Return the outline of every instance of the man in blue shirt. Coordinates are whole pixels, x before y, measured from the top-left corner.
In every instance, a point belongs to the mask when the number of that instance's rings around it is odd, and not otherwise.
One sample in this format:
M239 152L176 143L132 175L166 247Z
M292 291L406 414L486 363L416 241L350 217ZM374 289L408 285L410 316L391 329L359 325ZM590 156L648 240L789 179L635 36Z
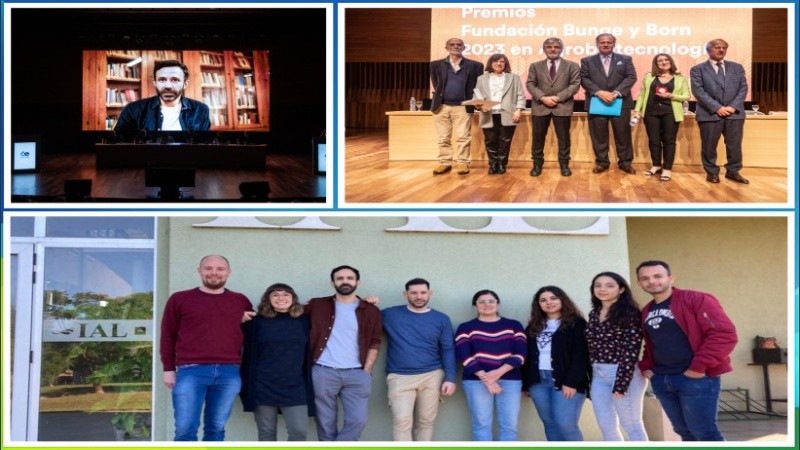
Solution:
M407 282L403 294L408 304L396 306L382 310L383 328L388 338L387 373L388 397L393 416L393 436L395 441L432 441L433 425L438 412L440 396L451 396L456 390L456 367L453 328L448 316L427 306L432 295L429 282L419 277ZM415 411L419 414L415 424L414 415Z

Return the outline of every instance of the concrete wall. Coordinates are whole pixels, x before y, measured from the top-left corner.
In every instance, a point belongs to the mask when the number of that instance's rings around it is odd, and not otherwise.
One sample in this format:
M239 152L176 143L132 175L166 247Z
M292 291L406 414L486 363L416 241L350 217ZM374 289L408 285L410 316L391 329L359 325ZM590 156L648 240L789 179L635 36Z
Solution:
M782 344L787 343L787 226L785 218L611 217L608 235L567 235L396 233L385 230L406 225L406 217L337 217L323 217L326 224L342 228L338 231L272 229L200 228L192 225L207 223L214 217L176 217L159 219L158 270L156 301L159 318L169 293L199 284L195 269L200 258L208 253L222 253L230 258L233 270L228 286L247 295L255 304L269 284L280 281L293 285L302 299L331 294L329 270L343 263L359 268L363 279L359 294L380 296L382 308L404 303L401 293L406 280L419 276L430 280L434 294L431 305L448 314L455 326L474 317L470 302L473 292L490 287L501 296L501 315L527 323L532 293L544 284L561 285L585 313L589 311L589 282L596 273L609 269L629 277L632 266L645 259L661 258L671 262L681 287L710 291L719 297L739 329L741 342L734 354L734 373L723 377L723 387L746 386L757 399L762 392L759 368L748 366L753 335L776 335ZM391 414L386 403L385 354L382 350L376 365L370 406L371 416L362 441L391 441ZM434 440L470 441L470 425L466 402L460 387L457 394L442 403ZM171 402L167 389L156 384L154 439L171 440L173 430ZM242 412L238 399L228 426L228 441L255 441L256 431L251 414ZM524 398L519 427L521 441L544 441L543 430L530 401ZM524 218L531 225L552 230L570 230L590 226L597 217ZM467 230L480 229L490 223L490 217L442 217L448 225ZM587 440L601 440L589 401L584 406L580 424ZM785 396L786 376L781 366L773 369L773 397ZM296 224L298 217L259 217L260 221L274 225ZM648 421L660 425L657 405L650 404ZM634 288L640 303L649 300L641 290ZM312 420L308 440L316 440Z
M332 294L329 271L340 264L350 264L362 271L361 295L379 295L382 308L404 303L401 293L407 280L419 276L430 280L434 292L432 306L448 314L455 326L474 317L470 299L475 292L486 287L495 290L501 296L501 314L527 324L532 294L543 284L556 284L565 289L585 312L589 308L588 286L592 276L603 270L614 270L624 274L628 270L626 229L624 218L610 218L610 234L602 236L573 236L555 235L395 233L384 230L405 225L406 217L340 217L322 218L327 224L340 227L342 231L318 231L192 228L192 224L208 222L212 217L176 217L159 219L160 229L170 231L159 235L159 255L169 252L169 263L161 273L167 280L159 280L156 309L160 315L170 292L197 286L198 278L195 269L200 258L208 253L222 253L230 258L233 270L228 286L247 295L255 303L268 285L280 281L292 285L303 299ZM381 352L373 378L373 391L370 402L370 420L362 440L391 440L391 415L386 401L385 352ZM472 439L465 397L460 390L443 403L433 439L458 441ZM171 440L173 427L171 401L165 388L156 386L156 416L153 433L156 440ZM256 440L256 432L251 413L243 413L238 400L228 427L228 440ZM544 440L541 425L529 400L524 399L520 422L520 440ZM592 224L597 217L561 218L527 218L531 225L550 229L578 229ZM464 229L478 229L489 223L489 217L443 218L449 225ZM600 440L590 402L586 402L581 424L588 439ZM296 223L300 218L272 218L259 219L275 225ZM308 439L317 439L312 430Z

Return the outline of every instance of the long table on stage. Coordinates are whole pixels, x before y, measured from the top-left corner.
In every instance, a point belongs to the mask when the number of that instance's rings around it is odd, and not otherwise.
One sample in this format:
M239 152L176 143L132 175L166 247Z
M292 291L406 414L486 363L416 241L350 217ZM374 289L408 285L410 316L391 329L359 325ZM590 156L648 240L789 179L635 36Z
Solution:
M161 166L195 168L243 169L261 170L266 169L266 144L230 144L148 143L135 144L131 143L120 143L112 144L96 143L95 147L97 168L143 168L147 166Z
M414 160L437 160L437 137L431 111L393 111L385 113L389 119L389 161ZM789 151L788 136L788 121L785 115L746 116L743 143L743 159L745 167L787 168ZM678 132L675 165L701 165L700 137L697 123L693 114L685 117ZM571 160L578 162L594 162L595 158L591 145L587 113L573 113L571 128ZM510 152L510 161L531 161L531 143L532 139L530 111L526 111L515 132ZM651 164L646 131L642 121L632 129L634 163ZM482 130L478 125L478 112L473 115L471 151L473 160L487 160ZM557 141L552 124L545 143L545 161L557 161ZM726 162L724 141L721 137L718 149L718 165ZM612 134L609 156L613 164L616 160Z

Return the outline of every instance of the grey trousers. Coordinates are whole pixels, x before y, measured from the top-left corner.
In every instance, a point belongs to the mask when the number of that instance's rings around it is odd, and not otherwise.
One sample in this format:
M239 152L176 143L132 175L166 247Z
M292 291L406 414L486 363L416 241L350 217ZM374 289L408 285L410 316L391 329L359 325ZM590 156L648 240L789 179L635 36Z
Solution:
M297 405L299 406L280 407L285 422L288 434L288 441L305 441L308 427L308 409L306 405ZM254 412L254 416L258 431L258 437L259 441L277 441L278 407L257 405Z
M368 402L371 389L371 375L362 369L337 369L316 365L312 369L312 376L315 399L317 432L320 441L357 441L366 425L368 417ZM338 431L338 402L340 398L342 403L344 419L342 429Z

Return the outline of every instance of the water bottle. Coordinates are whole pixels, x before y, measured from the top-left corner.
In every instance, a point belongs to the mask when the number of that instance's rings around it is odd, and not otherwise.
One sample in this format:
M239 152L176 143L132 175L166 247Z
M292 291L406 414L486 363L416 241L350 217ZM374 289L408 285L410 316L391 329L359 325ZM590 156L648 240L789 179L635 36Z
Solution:
M682 105L683 109L683 113L686 114L689 112L689 103L688 101L684 101Z
M412 96L410 99L410 111L415 111L417 110L416 105L416 101L414 97Z

